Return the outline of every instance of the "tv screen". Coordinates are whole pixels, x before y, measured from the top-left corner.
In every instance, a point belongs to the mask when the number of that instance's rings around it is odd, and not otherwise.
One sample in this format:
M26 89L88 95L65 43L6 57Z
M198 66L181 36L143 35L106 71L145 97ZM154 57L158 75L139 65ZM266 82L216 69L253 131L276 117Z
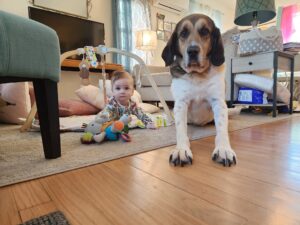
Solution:
M65 15L50 11L43 10L38 8L28 7L29 18L44 24L50 27L56 31L59 38L61 53L65 52L86 46L97 46L104 43L105 34L104 29L104 24L71 16Z

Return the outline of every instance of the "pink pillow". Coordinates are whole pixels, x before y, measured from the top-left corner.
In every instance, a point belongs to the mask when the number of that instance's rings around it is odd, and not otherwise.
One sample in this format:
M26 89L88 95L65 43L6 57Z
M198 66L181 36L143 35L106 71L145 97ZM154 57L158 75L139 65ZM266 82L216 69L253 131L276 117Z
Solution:
M92 105L82 101L73 99L61 99L63 100L59 100L59 115L60 117L64 117L76 115L90 115L97 114L100 110Z
M10 83L0 84L0 95L3 100L9 103L14 104L12 105L8 105L0 107L0 122L10 123L15 124L22 124L25 120L30 111L31 107L28 82L21 82L17 83Z

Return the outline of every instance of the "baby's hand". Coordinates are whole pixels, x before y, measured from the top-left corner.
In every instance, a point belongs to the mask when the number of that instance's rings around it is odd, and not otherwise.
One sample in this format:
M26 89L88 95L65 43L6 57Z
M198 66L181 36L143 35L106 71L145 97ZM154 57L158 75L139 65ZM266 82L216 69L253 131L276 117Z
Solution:
M156 129L157 127L155 123L153 122L149 122L146 126L147 129Z

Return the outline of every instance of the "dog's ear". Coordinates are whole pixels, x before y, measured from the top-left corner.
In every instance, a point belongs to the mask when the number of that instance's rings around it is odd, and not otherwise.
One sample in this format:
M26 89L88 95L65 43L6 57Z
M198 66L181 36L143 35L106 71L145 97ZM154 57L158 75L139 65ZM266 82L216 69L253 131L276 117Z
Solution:
M223 64L225 60L224 53L224 49L220 32L221 31L217 28L215 28L212 33L212 48L210 53L210 57L211 63L215 66L219 66Z
M176 29L175 29L170 38L166 46L163 50L162 55L161 55L165 63L165 66L167 66L171 65L174 61L174 56L178 54L178 39Z

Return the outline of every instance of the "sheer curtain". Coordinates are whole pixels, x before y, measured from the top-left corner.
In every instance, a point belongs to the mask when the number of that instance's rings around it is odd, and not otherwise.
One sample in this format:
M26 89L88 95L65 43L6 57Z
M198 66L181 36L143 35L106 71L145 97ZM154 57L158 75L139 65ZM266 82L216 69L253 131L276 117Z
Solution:
M192 13L200 13L204 14L208 16L212 19L214 20L216 26L220 29L222 28L222 20L223 14L221 11L214 9L208 5L200 2L200 0L190 0L189 8L189 12Z
M113 30L113 47L130 52L132 51L132 22L131 17L132 13L131 4L131 0L112 0ZM120 55L121 54L114 54L113 57L113 62L115 63L122 64L126 70L130 71L130 68L131 60L129 57Z
M134 21L134 23L132 23L132 44L133 48L132 52L136 54L142 58L145 61L146 65L150 63L153 56L150 51L144 51L136 49L135 50L136 38L136 31L141 30L151 30L151 20L150 5L149 0L131 0L132 2L132 21ZM133 62L134 64L137 62Z
M135 49L136 37L135 33L139 30L146 29L151 30L151 20L150 5L149 0L112 0L113 29L114 47L120 49L137 54L146 62L144 63L149 63L152 57L151 53ZM136 61L128 57L123 56L115 54L114 53L113 60L116 63L122 64L126 70L130 71L133 65Z

